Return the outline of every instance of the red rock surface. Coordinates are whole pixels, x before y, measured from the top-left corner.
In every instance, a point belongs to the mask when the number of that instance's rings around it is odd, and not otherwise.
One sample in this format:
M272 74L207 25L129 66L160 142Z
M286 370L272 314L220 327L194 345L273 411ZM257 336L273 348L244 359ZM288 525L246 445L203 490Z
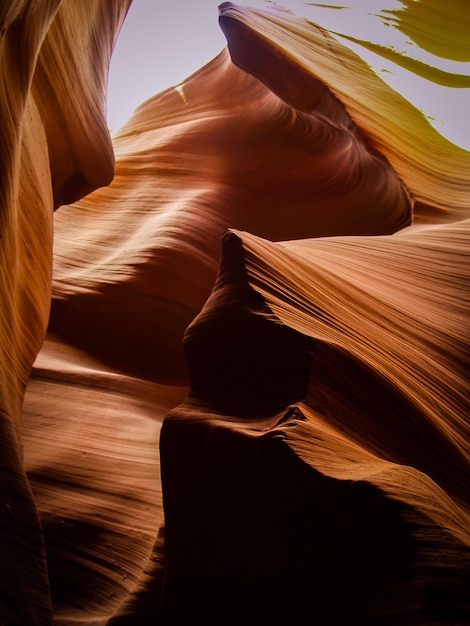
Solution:
M2 444L0 467L0 621L5 624L46 624L51 622L52 614L43 537L35 502L25 472L20 424L21 406L31 367L44 338L50 307L52 259L52 218L54 206L73 201L112 179L114 156L104 114L107 67L115 37L126 12L128 2L117 2L110 5L94 0L77 3L55 0L37 2L15 1L2 3L0 10L0 114L1 121L0 174L0 437Z
M129 3L96 0L28 3L17 0L1 7L0 297L0 623L9 624L281 624L465 624L470 620L469 419L469 153L444 140L410 103L386 86L361 59L320 27L283 11L264 12L223 3L220 20L229 47L190 78L143 103L111 143L103 117L108 59Z

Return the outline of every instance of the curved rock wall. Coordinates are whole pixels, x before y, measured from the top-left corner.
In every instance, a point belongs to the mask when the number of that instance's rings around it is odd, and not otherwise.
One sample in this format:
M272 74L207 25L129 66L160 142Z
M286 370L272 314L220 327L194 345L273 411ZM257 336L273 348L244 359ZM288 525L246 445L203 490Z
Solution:
M406 188L384 157L370 146L336 97L323 85L323 102L310 110L300 110L283 101L259 81L234 66L226 50L176 89L170 89L145 102L115 137L116 175L112 184L71 207L64 207L55 218L56 239L51 329L76 345L84 345L112 365L154 380L185 381L186 370L181 347L183 333L210 293L218 267L220 238L227 227L240 228L273 240L342 234L383 234L392 232L410 223L412 202Z
M17 0L1 4L0 13L0 109L1 125L0 170L0 435L2 446L0 465L0 575L2 586L0 601L0 622L7 624L44 624L52 622L52 613L42 532L28 481L25 475L20 427L20 415L23 397L32 365L44 339L50 308L52 266L52 209L66 201L73 201L100 185L107 184L112 177L114 160L104 114L107 67L117 30L125 15L128 2L110 5L92 0L80 3L55 1L27 2Z
M0 433L4 452L0 460L0 621L9 624L178 624L202 621L209 624L463 624L469 621L469 286L468 229L469 153L444 140L410 103L387 87L365 63L322 28L279 8L268 12L222 3L219 17L229 47L184 82L145 101L110 143L103 116L108 59L128 3L53 1L4 3L0 9L1 37L0 256ZM433 0L421 1L421 17L429 34L435 31ZM49 335L33 365L45 334L53 282ZM450 26L439 45L455 48ZM52 260L52 210L66 203L55 214Z

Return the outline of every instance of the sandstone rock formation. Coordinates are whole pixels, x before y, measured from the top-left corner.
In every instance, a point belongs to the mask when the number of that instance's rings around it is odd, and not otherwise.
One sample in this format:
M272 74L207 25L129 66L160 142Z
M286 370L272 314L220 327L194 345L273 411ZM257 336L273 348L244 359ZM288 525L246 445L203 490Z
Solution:
M114 156L104 114L107 68L114 40L127 8L128 2L105 3L95 0L80 2L52 0L33 2L17 0L3 3L0 9L0 106L1 128L0 164L0 438L2 445L0 464L0 574L1 583L0 621L5 624L50 624L52 614L42 531L24 467L20 429L20 415L23 396L33 362L42 343L48 320L51 292L52 248L52 218L54 206L74 201L98 186L107 184L113 176Z
M393 232L411 222L411 201L405 186L381 154L369 146L340 102L321 84L322 102L304 110L289 105L256 79L234 66L227 50L176 89L170 89L143 104L115 137L116 175L112 184L76 204L61 209L55 220L56 238L51 328L70 342L85 346L114 366L150 379L181 382L186 371L181 346L184 330L204 304L214 283L220 251L220 238L227 227L239 228L273 240L340 234L381 234ZM113 315L108 317L111 302Z
M103 118L107 63L128 3L14 2L1 9L2 43L1 256L0 433L2 437L0 523L0 621L9 624L185 624L465 624L470 618L469 421L469 153L444 140L409 102L386 86L364 62L319 26L279 9L264 12L224 2L219 20L229 47L176 88L170 88L143 103L110 143ZM53 281L49 334L29 375L45 333ZM52 269L52 209L65 204L54 214L54 256Z
M470 473L468 450L468 308L462 304L467 295L469 221L455 225L412 227L390 237L309 239L275 244L246 233L232 232L225 237L219 276L210 298L185 335L185 346L191 373L191 395L164 421L161 446L167 564L164 592L164 613L170 623L178 624L191 614L208 623L264 623L378 624L427 623L463 624L468 616L469 536L468 488Z

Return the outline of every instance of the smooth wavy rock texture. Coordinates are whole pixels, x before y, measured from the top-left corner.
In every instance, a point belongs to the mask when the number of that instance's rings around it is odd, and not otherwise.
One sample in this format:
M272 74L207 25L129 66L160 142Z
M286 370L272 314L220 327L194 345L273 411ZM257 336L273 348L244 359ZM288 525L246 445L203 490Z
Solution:
M186 332L185 346L191 372L191 392L185 403L173 411L163 424L161 451L167 560L163 607L169 623L181 623L191 614L208 623L339 624L464 624L469 614L470 522L468 496L470 474L468 373L469 369L468 241L469 221L450 226L414 226L390 237L309 239L275 244L246 233L232 231L225 236L219 276L205 307Z
M108 62L116 34L127 9L128 2L103 3L96 0L31 2L16 0L0 3L0 115L1 121L0 166L0 437L2 448L0 459L0 624L51 624L52 614L43 537L36 507L25 472L20 427L21 406L31 367L43 340L48 320L51 294L52 246L52 218L54 206L73 201L111 180L114 169L114 156L104 113Z
M176 89L170 89L143 104L115 138L116 174L112 184L72 206L61 209L55 221L56 238L51 329L79 347L83 344L101 358L131 374L183 383L187 374L181 346L184 330L199 311L213 286L220 252L220 238L227 227L241 228L272 240L339 234L389 234L411 222L411 201L407 189L381 154L370 147L340 102L322 85L313 88L322 93L322 101L304 111L291 106L253 77L235 67L226 51ZM310 84L297 86L312 92Z
M107 623L118 611L142 578L143 569L162 558L157 541L158 521L163 519L158 446L161 423L167 412L184 399L188 389L158 385L127 377L107 369L83 353L64 345L50 337L45 343L36 362L25 399L22 423L25 442L25 464L40 515L46 542L55 623Z
M1 116L0 432L3 453L0 459L0 623L11 625L261 624L462 625L470 622L469 416L469 153L441 137L406 99L387 86L360 57L319 25L275 6L265 12L224 2L218 11L229 46L192 76L143 103L110 143L103 115L109 55L129 2L17 1L1 5ZM422 0L418 29L412 4L392 16L403 32L458 59L451 13L444 34L435 21L435 0Z

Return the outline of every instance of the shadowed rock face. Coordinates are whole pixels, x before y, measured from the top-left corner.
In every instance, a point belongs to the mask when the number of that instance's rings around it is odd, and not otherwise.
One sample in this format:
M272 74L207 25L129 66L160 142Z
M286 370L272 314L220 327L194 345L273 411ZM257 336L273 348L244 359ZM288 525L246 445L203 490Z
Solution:
M468 307L461 308L468 262L467 222L445 227L411 227L391 237L309 239L275 244L246 233L230 233L224 239L219 279L204 308L186 332L185 344L191 375L191 393L185 403L171 412L162 426L161 455L166 527L166 561L163 607L168 623L179 623L191 614L210 623L266 620L270 623L420 623L462 623L468 614L469 533L468 484L470 477L468 406ZM446 308L454 311L452 318L442 315L444 279ZM265 373L274 384L268 395ZM415 288L426 281L426 291Z
M64 2L10 3L0 10L1 37L0 254L0 437L0 621L9 624L178 624L202 621L215 624L462 624L469 621L469 412L468 155L436 134L417 110L389 88L362 61L317 25L279 10L268 13L224 3L219 16L229 47L190 78L143 103L110 144L103 117L107 63L128 3ZM66 202L54 216L54 256L52 260L52 211ZM50 305L49 334L33 366L45 334Z

